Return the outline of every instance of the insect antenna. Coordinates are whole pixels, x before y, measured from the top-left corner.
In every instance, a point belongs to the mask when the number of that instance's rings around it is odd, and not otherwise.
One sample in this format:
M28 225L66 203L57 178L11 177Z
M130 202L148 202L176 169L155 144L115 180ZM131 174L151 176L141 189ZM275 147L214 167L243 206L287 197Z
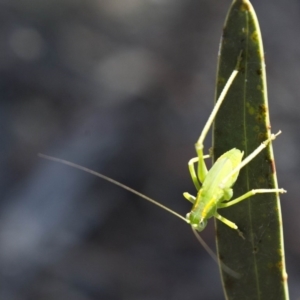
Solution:
M107 176L97 172L85 167L72 162L54 157L39 153L38 156L45 159L56 162L73 167L74 168L78 169L96 176L122 188L142 198L163 209L174 215L185 222L186 223L188 223L185 217L163 205L162 204L147 196L127 186Z
M54 157L39 153L38 156L44 159L56 162L78 169L96 176L107 181L124 189L146 200L159 207L172 214L186 223L189 223L187 219L178 213L172 210L151 198L113 179L107 176L75 163L62 159ZM238 279L240 276L239 274L228 267L223 263L218 260L218 258L211 248L208 246L195 229L191 226L193 232L195 236L198 241L208 253L217 264L220 263L223 270L230 275Z
M242 276L241 275L230 268L218 259L217 255L213 252L213 251L202 238L196 230L191 225L191 228L196 238L201 245L208 253L215 262L220 265L223 271L235 278L238 279Z

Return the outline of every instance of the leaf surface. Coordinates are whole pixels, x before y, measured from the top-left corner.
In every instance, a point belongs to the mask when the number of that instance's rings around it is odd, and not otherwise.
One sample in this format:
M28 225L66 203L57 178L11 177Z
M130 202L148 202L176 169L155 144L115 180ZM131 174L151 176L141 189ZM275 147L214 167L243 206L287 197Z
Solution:
M237 148L245 152L244 158L259 146L270 134L270 125L268 109L264 56L260 30L256 15L250 2L245 0L234 0L231 6L225 22L220 48L218 67L216 93L216 99L236 65L239 54L242 50L242 58L237 77L231 87L216 117L213 133L213 148L214 160L227 151L233 148ZM240 274L241 278L235 278L227 274L221 269L222 280L226 298L231 300L280 299L288 299L287 277L285 267L280 203L277 193L268 194L258 194L231 207L217 210L220 214L238 225L239 229L243 232L245 239L241 238L236 232L216 219L216 228L218 255L220 260L229 267ZM277 182L272 145L270 145L241 170L238 179L233 188L234 192L233 199L252 189L265 188L277 188ZM280 135L273 143L280 143Z

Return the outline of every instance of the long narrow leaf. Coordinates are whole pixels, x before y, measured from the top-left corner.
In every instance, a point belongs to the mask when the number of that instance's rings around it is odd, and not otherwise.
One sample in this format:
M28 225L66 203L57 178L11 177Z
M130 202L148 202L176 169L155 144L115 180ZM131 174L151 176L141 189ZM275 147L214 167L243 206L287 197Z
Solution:
M270 135L270 124L268 110L264 56L260 31L257 19L251 3L245 0L235 0L232 4L225 23L220 49L217 80L216 97L220 94L223 87L237 63L238 56L242 52L242 60L239 68L240 70L216 118L214 128L214 142L213 151L215 160L225 152L233 148L237 148L245 152L244 157L248 155L255 149ZM288 299L287 277L285 269L281 214L279 198L276 193L270 194L258 194L229 208L220 209L219 213L238 225L239 229L243 232L245 239L241 238L236 231L216 220L218 256L222 262L240 274L240 278L234 278L221 270L224 290L227 299L245 300L266 299ZM272 146L271 144L241 170L240 175L233 189L234 193L233 199L252 189L265 188L277 188L277 181ZM273 143L280 143L280 135Z

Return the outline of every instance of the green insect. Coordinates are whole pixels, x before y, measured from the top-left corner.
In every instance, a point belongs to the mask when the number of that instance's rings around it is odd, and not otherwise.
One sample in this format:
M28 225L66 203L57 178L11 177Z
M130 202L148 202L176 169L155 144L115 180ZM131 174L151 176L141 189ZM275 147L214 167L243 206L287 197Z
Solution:
M244 152L234 148L226 152L220 156L208 172L204 159L211 155L204 155L203 152L204 147L203 143L207 134L222 103L231 85L238 73L239 60L236 68L232 73L220 95L212 112L195 146L197 154L197 157L191 159L188 164L190 173L197 192L197 197L193 196L188 193L183 194L185 198L193 204L191 212L186 215L186 222L190 224L196 230L200 232L206 227L208 219L212 217L216 218L231 228L237 230L242 237L244 236L239 230L236 224L220 215L217 210L231 206L236 204L258 193L285 193L285 189L254 189L235 199L231 200L233 193L232 187L238 178L239 172L242 168L254 158L273 140L282 132L280 131L276 134L271 134L269 138L263 142L248 156L242 161ZM197 175L194 166L198 162Z
M243 160L243 152L235 148L228 151L218 158L210 170L207 170L205 159L211 155L204 155L203 151L204 147L203 143L219 109L226 96L227 93L238 73L239 60L236 68L232 73L224 87L198 140L195 146L197 157L193 158L188 162L188 166L191 177L197 191L197 195L193 196L186 192L182 195L193 204L191 211L185 217L141 193L109 177L84 167L65 160L60 159L42 154L38 155L49 160L56 161L90 173L121 187L164 209L191 225L194 233L203 231L206 226L208 219L214 217L239 233L243 237L236 224L220 215L218 209L226 208L236 204L258 193L285 193L285 189L258 189L252 190L237 198L232 200L233 192L232 188L238 177L239 171L262 151L273 140L281 133L280 131L276 134L271 134L268 139L262 143L248 156ZM200 242L215 260L215 256L205 243L201 240L199 235L196 236ZM197 171L194 164L198 164ZM228 272L232 274L233 271L229 269ZM228 267L222 265L225 269Z

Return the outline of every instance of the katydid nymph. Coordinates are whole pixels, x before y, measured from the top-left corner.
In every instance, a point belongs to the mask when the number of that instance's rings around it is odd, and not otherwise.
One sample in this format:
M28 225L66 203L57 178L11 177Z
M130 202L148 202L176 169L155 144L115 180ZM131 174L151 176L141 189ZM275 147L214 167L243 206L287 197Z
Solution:
M238 232L243 239L243 234L235 223L223 217L218 213L218 209L222 209L236 204L258 193L285 193L285 189L258 189L252 190L232 200L233 192L232 187L235 183L238 177L240 170L253 159L273 140L281 133L280 131L276 134L270 134L268 138L263 142L249 155L243 160L243 152L235 148L228 151L219 157L209 171L204 160L211 155L204 155L203 151L204 147L203 143L213 123L219 109L222 103L225 99L227 93L239 72L239 57L237 65L227 81L210 115L198 140L195 145L197 157L193 158L188 162L188 166L191 177L197 191L196 197L186 192L182 195L193 204L191 211L185 217L141 193L109 177L84 167L68 161L39 153L39 157L65 164L92 174L112 183L137 195L174 215L190 225L194 233L203 231L206 226L208 219L214 217ZM213 258L216 259L216 257L200 237L197 234L196 237ZM234 271L222 264L223 269L233 276L237 276ZM196 171L195 164L199 164Z

